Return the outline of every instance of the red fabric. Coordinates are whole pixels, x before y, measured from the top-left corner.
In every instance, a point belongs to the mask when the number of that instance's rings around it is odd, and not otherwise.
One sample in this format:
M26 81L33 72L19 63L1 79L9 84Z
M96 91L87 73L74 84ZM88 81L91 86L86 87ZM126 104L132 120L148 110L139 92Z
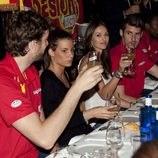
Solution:
M41 93L40 82L37 71L36 70L33 66L29 68L25 71L26 75L26 78L23 77L16 63L12 57L8 54L7 54L5 58L0 62L0 95L1 93L0 102L0 129L1 133L0 142L0 155L4 157L5 158L37 158L38 156L38 151L34 145L19 132L12 126L13 123L18 120L28 115L33 112L37 112L40 116L41 98ZM23 93L20 86L20 83L25 83L25 85L26 93ZM18 79L19 77L19 81L18 83Z
M19 0L10 0L10 3L15 3L19 5Z
M141 44L144 45L144 49L143 52L147 55L148 55L149 58L155 63L157 63L158 61L158 40L154 39L151 39L148 34L144 31L143 34L141 41Z
M136 51L135 50L136 56L134 62L135 67L136 71L136 77L128 78L130 77L124 76L122 80L123 81L120 81L119 85L124 85L125 89L125 94L133 97L138 98L140 97L144 87L145 70L146 71L147 71L155 64L151 61L150 61L148 57L142 52L143 46L140 44ZM125 49L122 41L120 44L115 47L111 49L110 56L112 64L112 71L116 71L118 68L119 62L122 52L124 52Z
M83 11L82 0L46 0L24 0L24 6L26 6L34 9L39 13L45 17L47 17L51 20L54 25L69 32L73 34L74 38L76 35L76 28L75 23L77 22L82 23L83 21Z

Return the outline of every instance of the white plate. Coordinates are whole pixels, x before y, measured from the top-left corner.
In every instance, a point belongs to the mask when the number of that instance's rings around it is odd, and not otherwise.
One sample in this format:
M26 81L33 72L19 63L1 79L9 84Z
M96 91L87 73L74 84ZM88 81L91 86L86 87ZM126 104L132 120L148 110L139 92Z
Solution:
M77 154L82 155L86 153L90 153L89 154L94 152L95 150L104 149L105 148L105 144L100 144L92 143L93 142L86 144L85 143L73 145L69 147L68 146L68 151L72 154Z

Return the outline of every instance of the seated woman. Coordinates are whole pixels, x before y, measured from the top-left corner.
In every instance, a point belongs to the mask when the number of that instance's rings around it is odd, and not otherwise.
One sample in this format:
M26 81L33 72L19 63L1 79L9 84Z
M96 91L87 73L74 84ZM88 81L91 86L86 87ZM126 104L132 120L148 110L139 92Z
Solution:
M48 46L47 50L44 55L44 61L45 69L42 74L41 77L42 93L43 107L46 118L47 117L55 110L62 101L64 97L72 84L69 81L69 77L66 72L64 68L71 66L73 59L74 55L74 51L73 40L70 34L62 30L55 30L51 32L50 33L48 40L49 45ZM112 118L118 113L108 111L106 108L102 107L95 108L87 111L81 112L79 107L78 105L71 119L66 128L63 132L62 134L57 141L60 147L61 146L66 146L71 138L77 135L84 134L86 134L92 131L92 130L91 126L87 124L88 120L94 117L99 118ZM63 118L64 120L64 116L63 114ZM59 121L57 124L60 123Z
M121 99L118 95L114 93L118 83L121 79L122 77L122 73L126 67L128 67L131 63L131 61L126 59L126 57L121 57L118 69L112 76L111 71L111 63L109 55L109 47L110 49L109 42L109 34L106 25L101 21L94 21L89 24L89 25L86 31L85 36L85 52L87 53L81 60L79 64L79 71L81 70L83 66L88 64L89 56L90 51L95 51L100 59L104 69L102 82L99 83L97 88L89 90L85 95L85 108L88 109L99 106L105 106L108 99L109 100L114 95L117 99L117 104L121 105L122 107L126 107L126 108L130 107L130 103Z

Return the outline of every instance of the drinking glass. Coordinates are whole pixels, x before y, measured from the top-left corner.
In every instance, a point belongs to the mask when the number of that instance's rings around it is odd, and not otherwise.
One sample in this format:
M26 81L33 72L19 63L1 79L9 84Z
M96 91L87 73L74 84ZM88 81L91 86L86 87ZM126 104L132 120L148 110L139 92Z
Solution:
M117 112L117 114L114 118L114 119L118 119L117 118L119 115L120 106L118 105L117 104L115 96L112 96L111 99L107 100L106 99L105 106L110 107L110 106L112 107L107 110L109 111L114 112ZM114 105L117 107L113 107Z
M108 122L110 123L109 124L106 132L106 144L110 146L110 148L114 149L113 150L113 154L115 158L118 158L118 150L122 147L123 143L122 138L123 140L124 135L124 131L123 128L122 123L116 120L112 120Z
M89 52L88 66L88 68L93 67L93 66L101 64L100 59L100 54L99 53L95 51L90 51L92 52Z
M134 49L128 48L126 52L122 53L123 58L124 57L126 57L128 58L123 60L131 60L132 62L132 64L128 67L125 69L124 75L134 76L132 77L134 77L136 72L135 71L135 66L133 62L136 54L134 53Z

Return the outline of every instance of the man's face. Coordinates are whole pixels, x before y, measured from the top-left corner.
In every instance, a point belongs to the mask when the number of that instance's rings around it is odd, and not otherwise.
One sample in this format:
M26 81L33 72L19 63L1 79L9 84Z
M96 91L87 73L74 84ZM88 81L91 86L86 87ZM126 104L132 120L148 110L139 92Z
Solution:
M127 24L126 29L125 27L124 33L122 29L120 32L121 37L122 36L123 43L125 44L126 48L130 48L133 49L137 48L138 45L140 41L142 34L141 28L133 26Z
M33 52L34 56L33 59L34 57L34 61L36 61L40 59L41 59L41 58L43 55L47 46L48 46L48 41L49 31L47 31L49 30L45 31L41 39L37 41L36 41Z
M150 33L152 37L158 39L158 16L155 16L152 20L150 24Z

